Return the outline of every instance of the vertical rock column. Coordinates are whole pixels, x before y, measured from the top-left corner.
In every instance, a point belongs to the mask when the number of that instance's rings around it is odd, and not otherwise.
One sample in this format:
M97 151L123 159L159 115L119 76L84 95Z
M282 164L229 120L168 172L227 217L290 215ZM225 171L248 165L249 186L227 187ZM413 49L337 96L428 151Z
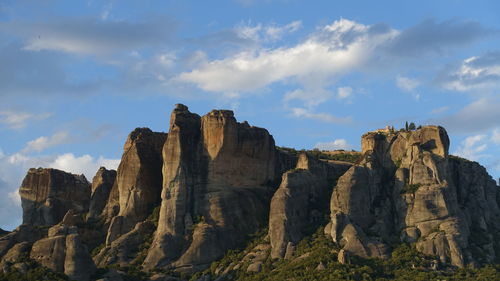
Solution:
M236 247L248 235L265 225L265 219L270 198L270 184L276 180L276 152L273 139L265 129L252 127L245 122L237 123L232 111L224 110L214 110L201 118L197 115L189 112L186 106L177 105L172 114L169 135L164 148L164 159L162 203L159 226L153 243L143 266L149 269L159 266L172 266L180 270L194 270L207 267L210 263L224 254L226 250Z
M116 179L110 193L107 205L103 214L109 223L108 233L106 242L108 245L118 237L134 228L136 223L143 221L160 202L160 195L162 187L162 176L161 171L163 163L161 151L166 138L168 134L163 133L153 132L147 128L138 128L130 133L124 146L124 152L119 166L117 170Z

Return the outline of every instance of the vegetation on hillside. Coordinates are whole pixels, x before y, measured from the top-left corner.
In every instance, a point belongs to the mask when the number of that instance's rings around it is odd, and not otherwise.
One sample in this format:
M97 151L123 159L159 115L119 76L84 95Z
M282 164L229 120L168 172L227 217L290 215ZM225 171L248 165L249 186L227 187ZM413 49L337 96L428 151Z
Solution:
M334 154L327 153L326 151L322 151L318 149L308 150L303 149L301 150L297 150L293 148L285 147L276 147L280 150L296 156L300 153L305 152L311 157L316 158L314 159L329 160L342 161L346 162L355 163L360 159L361 153L354 151L345 151L343 154L342 150L338 150L338 153Z
M220 280L255 281L294 280L300 281L325 280L375 280L379 281L390 280L479 280L500 280L500 265L489 265L479 269L473 269L467 268L459 269L446 265L442 265L437 269L433 269L433 265L437 261L435 257L425 255L417 251L414 245L404 244L395 245L390 259L386 260L376 259L365 259L353 256L350 264L340 264L337 260L338 247L327 237L323 233L323 226L312 235L303 239L298 245L295 259L289 260L274 261L269 258L263 262L262 271L258 273L246 272L247 263L241 266L239 270L233 271ZM217 262L213 263L209 270L202 273L214 276L217 269L242 260L246 253L245 251L230 251L224 258ZM246 250L247 251L263 241L262 236L250 243ZM203 275L199 273L190 279L195 280ZM324 269L317 269L320 264L324 265Z

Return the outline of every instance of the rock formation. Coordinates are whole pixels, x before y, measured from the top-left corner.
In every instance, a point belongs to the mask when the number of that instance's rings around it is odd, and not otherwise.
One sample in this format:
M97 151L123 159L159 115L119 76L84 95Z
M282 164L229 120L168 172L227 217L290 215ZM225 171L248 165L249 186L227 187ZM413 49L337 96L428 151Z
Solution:
M72 209L78 212L88 212L90 197L90 185L84 175L76 175L53 169L34 168L29 170L19 190L23 209L23 224L36 225L52 225L56 224L61 220L68 210Z
M34 243L31 249L30 258L38 262L42 265L58 272L64 272L70 279L78 281L87 281L96 269L86 245L82 243L80 236L78 232L78 228L75 224L76 222L72 217L71 210L60 223L54 226L49 229L47 237L39 240Z
M448 156L449 140L446 132L442 127L426 126L418 130L406 132L371 132L363 136L362 141L363 159L352 167L340 178L331 198L331 221L325 231L347 252L365 257L377 257L386 258L390 253L390 244L401 242L416 242L417 249L426 254L439 256L440 260L456 266L474 265L485 262L491 262L496 256L493 234L500 230L500 213L497 200L499 190L494 181L479 164ZM473 239L478 235L483 239Z
M190 270L207 267L210 263L224 254L226 250L233 248L243 241L247 235L253 233L265 224L271 193L271 185L281 175L276 173L277 154L272 136L264 129L250 126L247 122L237 123L231 110L215 110L202 117L192 113L183 105L177 105L171 116L169 134L163 150L164 160L162 202L158 228L152 245L144 264L146 268L171 265L182 270Z
M120 164L118 168L115 182L109 194L108 202L103 214L109 225L107 240L108 245L121 235L126 233L132 229L136 223L143 221L151 213L154 208L160 204L160 197L162 186L162 168L163 162L161 153L167 134L164 133L154 132L147 128L137 128L129 134L124 146L124 152Z
M92 192L88 215L87 219L97 219L101 214L108 200L110 193L115 181L116 177L116 170L108 170L104 167L100 167L93 179L91 188Z
M311 158L305 153L300 153L296 168L288 171L283 174L281 184L273 196L270 207L269 224L269 234L272 247L271 258L283 258L292 254L289 250L288 254L286 249L294 249L294 247L302 238L311 233L317 228L320 223L324 222L324 217L329 213L328 204L328 198L330 198L333 187L338 179L351 165L350 163L345 163L337 161L322 161Z
M448 155L449 141L446 131L441 127L429 125L413 131L378 130L362 135L362 158L354 164L326 159L340 155L354 163L357 151L346 156L341 152L321 153L317 151L298 153L293 149L277 148L271 135L264 129L237 122L232 111L215 109L202 117L189 111L187 107L179 104L172 112L168 134L154 132L146 128L136 128L127 138L120 164L116 172L102 167L96 173L91 186L84 177L52 169L29 169L20 189L23 211L23 224L11 232L0 231L0 268L4 273L14 270L27 272L27 258L78 281L88 281L97 268L118 267L99 276L105 280L122 280L123 268L164 272L152 275L150 280L179 280L164 273L171 270L190 273L204 269L231 250L241 247L258 231L259 239L239 255L240 260L217 264L213 275L230 279L234 271L256 274L269 269L268 259L289 259L290 264L310 256L297 243L327 222L325 232L341 249L322 253L337 255L336 259L343 264L354 264L358 258L352 256L388 258L393 246L403 242L414 243L417 251L440 258L440 262L460 267L488 264L500 259L500 188L478 163ZM330 262L315 260L311 267L317 271L330 270ZM320 237L325 245L334 245L317 231L312 237Z

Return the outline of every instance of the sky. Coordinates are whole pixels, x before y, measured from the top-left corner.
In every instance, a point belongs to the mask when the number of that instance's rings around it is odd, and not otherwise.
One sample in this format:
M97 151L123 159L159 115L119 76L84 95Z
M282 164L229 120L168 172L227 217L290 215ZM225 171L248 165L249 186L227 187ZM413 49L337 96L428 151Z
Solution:
M496 180L500 177L500 1L383 1L228 0L224 1L114 1L0 0L0 228L12 229L21 223L21 206L17 191L29 167L51 167L86 176L90 182L98 167L117 168L127 134L137 127L148 127L155 131L168 131L170 113L176 103L184 103L193 112L203 115L213 109L233 109L237 119L269 130L278 145L303 149L360 149L360 136L365 132L390 125L400 129L408 121L419 125L434 124L446 127L451 140L450 153L482 163Z

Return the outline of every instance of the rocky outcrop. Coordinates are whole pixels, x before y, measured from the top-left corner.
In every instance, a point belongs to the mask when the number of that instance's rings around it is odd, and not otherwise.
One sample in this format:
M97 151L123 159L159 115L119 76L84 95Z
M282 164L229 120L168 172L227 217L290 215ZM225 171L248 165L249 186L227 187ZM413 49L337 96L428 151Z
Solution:
M281 184L273 196L270 207L269 226L269 236L272 247L271 258L283 258L286 256L291 256L292 252L287 253L286 249L294 249L294 246L304 237L312 233L325 219L329 212L328 203L333 187L340 176L352 165L335 161L322 161L311 158L305 153L301 153L295 169L288 171L283 174Z
M124 152L120 164L118 168L115 182L110 192L108 202L103 215L109 227L108 231L107 240L108 245L121 235L126 233L132 229L137 223L143 221L151 213L154 208L160 204L160 197L162 186L162 150L167 134L164 133L154 132L147 128L137 128L129 134L124 146Z
M479 164L448 156L449 140L445 130L441 127L433 126L426 126L418 130L407 132L370 132L362 137L363 159L352 167L340 178L331 198L331 221L325 230L346 252L365 257L389 257L391 244L401 242L415 242L418 250L427 254L439 256L440 260L458 266L475 265L482 262L491 262L497 255L491 234L497 233L500 228L500 215L497 198L499 190L494 181ZM482 235L481 239L474 239L474 235Z
M23 224L34 225L54 225L61 221L61 220L68 210L72 209L78 212L87 212L90 200L90 185L84 175L75 175L54 169L32 168L28 172L22 183L19 192L21 199L23 211Z
M19 243L26 242L31 243L47 235L47 229L36 227L29 225L21 225L10 233L0 237L0 258L4 256L13 246Z
M134 229L116 239L109 245L107 245L93 258L95 263L99 267L104 267L108 265L115 264L122 267L125 267L136 260L141 255L145 255L145 253L141 253L144 249L140 248L150 242L150 238L153 236L154 226L150 221L146 221L137 224Z
M254 127L245 122L237 123L232 111L224 110L215 110L202 117L192 113L183 105L177 105L171 115L170 128L167 140L163 149L163 181L162 202L158 228L152 245L144 264L145 268L172 266L180 270L191 270L206 267L209 263L222 256L226 250L236 247L249 234L264 226L269 205L272 185L280 175L276 174L276 151L273 138L265 129Z
M43 266L55 271L65 273L70 279L78 281L84 281L89 280L91 275L95 272L96 268L90 256L87 246L81 241L77 226L73 225L72 215L70 212L61 223L49 228L47 237L39 240L33 244L29 257L38 262Z
M100 167L93 179L91 189L92 190L90 203L89 210L87 218L89 220L93 219L97 219L101 214L109 198L110 193L115 181L116 177L116 170L108 170L104 167Z

